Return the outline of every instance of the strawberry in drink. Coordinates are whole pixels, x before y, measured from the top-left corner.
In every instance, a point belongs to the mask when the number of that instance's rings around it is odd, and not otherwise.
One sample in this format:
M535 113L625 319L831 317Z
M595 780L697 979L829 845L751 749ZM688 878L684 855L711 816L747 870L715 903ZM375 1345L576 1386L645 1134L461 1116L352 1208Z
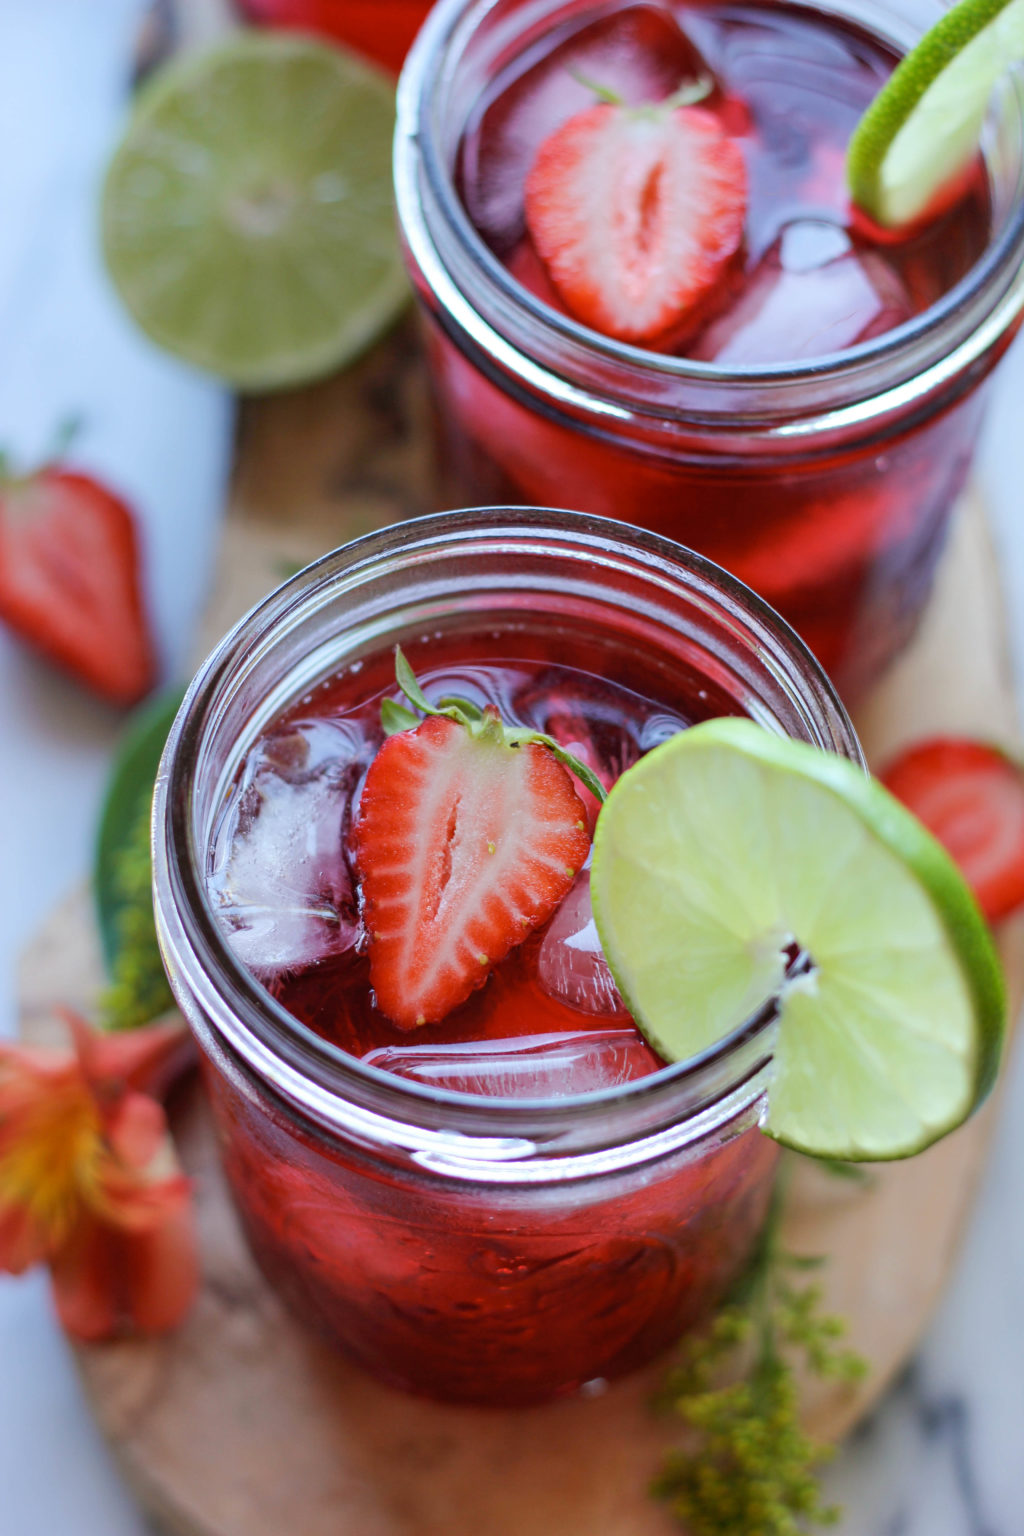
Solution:
M775 1018L775 1000L757 991L735 1032L695 1060L666 1067L636 1028L600 947L590 896L591 841L602 795L638 758L706 717L743 714L857 758L856 740L823 674L770 613L722 573L663 541L566 513L494 510L426 519L361 540L312 567L246 619L205 668L171 737L157 798L157 917L174 990L199 1039L226 1172L254 1254L293 1309L380 1378L430 1396L510 1405L538 1402L638 1367L707 1314L746 1259L766 1211L778 1149L757 1130Z
M223 817L210 882L229 941L292 1015L367 1065L423 1088L504 1099L558 1099L612 1089L658 1071L662 1064L632 1023L601 953L590 905L588 868L596 795L647 749L702 716L736 707L725 695L691 699L681 687L656 699L564 662L549 663L536 641L511 658L484 635L471 635L458 644L409 647L429 701L457 699L462 718L433 714L386 737L381 713L402 705L390 652L329 683L270 728L248 756ZM597 1374L617 1374L674 1338L717 1297L747 1250L763 1214L774 1149L755 1132L722 1146L680 1177L603 1208L599 1227L582 1227L573 1201L523 1226L509 1210L489 1232L476 1195L444 1203L444 1256L427 1233L397 1249L387 1214L395 1196L371 1183L345 1192L329 1217L326 1187L297 1147L266 1183L264 1138L251 1145L235 1124L227 1170L243 1196L249 1238L269 1274L361 1360L402 1360L404 1379L421 1389L474 1399L500 1380L502 1401L529 1401ZM297 1287L291 1255L298 1242L317 1256L313 1281ZM585 775L577 779L541 738L559 742ZM444 1315L444 1330L429 1329L428 1318ZM386 1274L390 1305L378 1304Z
M438 9L406 71L401 95L396 184L410 267L425 311L445 499L543 501L637 522L708 554L760 592L789 619L848 693L865 687L908 640L923 607L979 429L983 380L1011 337L1019 305L983 341L978 320L1000 304L1024 246L1022 214L980 158L958 182L958 197L909 231L879 231L849 205L845 152L856 124L899 59L907 23L895 15L891 37L847 16L796 6L625 3L613 9L552 4L541 23L523 3L452 0ZM442 102L432 83L441 76L452 85Z

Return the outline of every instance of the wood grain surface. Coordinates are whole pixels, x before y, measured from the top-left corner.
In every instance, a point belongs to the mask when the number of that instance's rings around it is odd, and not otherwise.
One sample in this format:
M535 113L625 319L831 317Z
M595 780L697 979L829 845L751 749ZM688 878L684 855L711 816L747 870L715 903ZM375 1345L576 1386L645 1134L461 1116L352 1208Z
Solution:
M173 1338L80 1349L78 1359L89 1399L132 1487L163 1527L179 1536L644 1536L663 1536L674 1527L645 1491L663 1449L678 1431L654 1416L648 1402L661 1365L599 1396L523 1413L446 1409L381 1388L309 1337L283 1312L247 1254L228 1202L202 1100L193 1084L173 1104L173 1124L196 1187L204 1265L203 1293L187 1325ZM414 338L407 323L344 377L306 391L245 406L240 423L236 474L201 649L292 568L360 531L429 509L426 406ZM817 1387L807 1393L806 1418L822 1436L839 1436L870 1406L911 1352L934 1307L957 1250L991 1128L992 1109L919 1159L874 1172L867 1186L840 1182L807 1163L799 1167L787 1213L788 1241L800 1252L830 1256L824 1279L830 1305L850 1318L852 1341L870 1360L870 1377L861 1387ZM1012 737L1017 729L996 581L980 510L973 505L961 519L920 638L859 716L858 727L875 764L903 743L938 729ZM57 911L24 958L21 985L23 1033L33 1039L54 1038L53 1004L70 1001L88 1010L100 984L100 964L89 898L82 890ZM1024 928L1016 924L1000 935L1016 1011L1024 983Z

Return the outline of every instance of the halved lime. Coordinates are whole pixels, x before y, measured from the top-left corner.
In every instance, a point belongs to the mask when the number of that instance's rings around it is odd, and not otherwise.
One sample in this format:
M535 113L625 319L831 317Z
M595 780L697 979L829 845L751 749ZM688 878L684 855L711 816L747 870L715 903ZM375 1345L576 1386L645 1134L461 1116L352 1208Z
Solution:
M1024 58L1024 0L959 0L900 63L861 119L849 146L847 168L852 199L879 224L893 229L912 224L935 202L944 186L955 184L976 153L990 97L999 75L1014 61Z
M332 46L290 34L240 32L211 52L170 64L144 91L107 174L102 207L103 249L113 281L138 323L160 345L246 390L264 390L304 382L340 367L364 349L395 317L409 295L394 226L390 165L394 115L394 84L380 71Z
M664 1058L686 1060L719 1041L774 994L781 998L764 1129L778 1140L809 1154L855 1161L910 1156L961 1123L988 1092L998 1068L1005 1010L1001 970L984 920L950 857L903 806L849 762L772 734L748 720L722 719L705 722L667 741L625 773L612 790L598 820L591 883L595 916L607 960L637 1024ZM796 945L810 959L810 972L787 982L787 960Z

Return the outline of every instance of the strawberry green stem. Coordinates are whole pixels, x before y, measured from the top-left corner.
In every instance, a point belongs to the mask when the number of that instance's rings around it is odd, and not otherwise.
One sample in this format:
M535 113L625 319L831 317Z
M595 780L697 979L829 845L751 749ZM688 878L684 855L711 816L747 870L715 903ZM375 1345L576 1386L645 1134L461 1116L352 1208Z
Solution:
M666 109L673 110L686 106L694 105L705 99L712 93L713 83L709 76L700 75L695 80L681 84L674 93L659 105Z
M670 112L679 108L696 104L708 97L713 89L713 83L709 76L700 75L696 79L684 82L668 97L658 102L644 103L633 109L644 112ZM602 103L618 107L626 107L626 102L619 93L575 69L567 71L575 81L593 93Z
M43 458L43 465L57 464L64 458L79 437L84 425L84 418L81 413L73 413L62 418L57 424Z
M568 752L551 736L524 728L507 727L501 720L499 712L492 706L482 709L471 701L449 696L443 697L436 706L430 703L400 646L395 647L395 670L398 686L412 705L423 715L448 718L463 726L473 737L494 742L515 749L528 744L542 745L602 803L606 800L606 790L598 777L588 766ZM381 721L384 732L388 736L416 727L420 722L418 715L393 699L384 699L381 706Z
M84 420L81 414L76 413L62 418L57 424L39 460L30 467L20 470L15 470L8 451L0 448L0 486L9 488L32 480L44 470L61 463L81 432Z
M612 89L594 80L581 71L571 68L568 72L570 76L586 89L592 92L601 101L612 106L624 106L625 102L621 95Z

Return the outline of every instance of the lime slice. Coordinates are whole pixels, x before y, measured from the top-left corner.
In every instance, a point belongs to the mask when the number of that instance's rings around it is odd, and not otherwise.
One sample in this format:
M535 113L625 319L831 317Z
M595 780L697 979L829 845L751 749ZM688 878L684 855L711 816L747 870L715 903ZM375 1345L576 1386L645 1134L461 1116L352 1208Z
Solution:
M950 857L904 807L847 761L771 734L747 720L723 719L703 723L667 741L624 774L612 790L598 820L592 875L594 912L607 961L639 1027L667 1060L689 1059L722 1039L774 995L781 996L764 1130L802 1152L847 1160L882 1160L912 1155L961 1123L990 1089L998 1064L1006 1011L1000 967L985 923ZM810 974L787 980L787 951L796 943L810 959Z
M395 90L387 76L336 48L296 35L240 32L214 51L175 62L144 91L107 174L102 210L103 244L108 268L125 303L144 330L163 347L247 390L265 390L307 381L350 362L393 320L409 296L394 226L390 166Z
M927 212L945 186L956 183L976 153L990 96L1000 75L1015 60L1024 59L1024 0L959 0L901 62L859 122L849 146L847 168L852 199L880 225L892 228L910 225Z

